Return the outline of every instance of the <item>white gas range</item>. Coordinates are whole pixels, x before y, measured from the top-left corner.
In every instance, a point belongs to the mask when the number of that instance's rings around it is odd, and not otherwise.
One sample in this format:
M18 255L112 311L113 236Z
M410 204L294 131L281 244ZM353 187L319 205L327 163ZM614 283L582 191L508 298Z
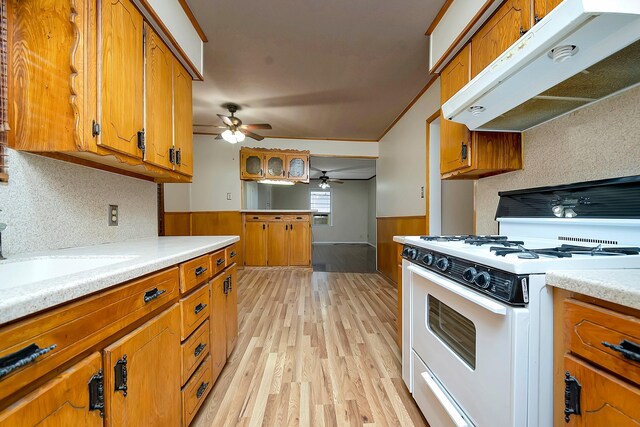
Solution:
M640 176L502 193L496 217L500 225L500 236L417 236L404 238L403 263L403 345L402 352L403 378L429 423L434 427L449 426L503 427L518 426L535 427L552 425L553 368L552 363L553 322L552 292L545 284L545 272L550 270L640 268Z

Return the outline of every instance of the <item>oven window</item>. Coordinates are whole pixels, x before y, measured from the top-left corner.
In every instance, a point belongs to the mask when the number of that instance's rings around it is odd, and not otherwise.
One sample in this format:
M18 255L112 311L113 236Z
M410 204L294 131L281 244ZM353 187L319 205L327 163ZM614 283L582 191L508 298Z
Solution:
M428 295L428 325L432 332L436 335L456 354L474 370L476 365L476 328L472 321L460 314L450 307L431 295Z

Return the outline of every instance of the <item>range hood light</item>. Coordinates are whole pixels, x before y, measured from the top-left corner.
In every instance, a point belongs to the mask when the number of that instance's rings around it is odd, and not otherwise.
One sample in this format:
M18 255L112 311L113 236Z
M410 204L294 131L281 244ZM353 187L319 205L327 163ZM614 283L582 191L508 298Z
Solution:
M577 46L573 45L564 45L553 48L548 54L555 64L558 64L564 62L569 59L576 54L578 50Z
M469 110L473 116L477 116L481 114L484 110L485 112L485 107L477 105L476 105L469 107Z
M262 179L264 180L259 180L258 183L262 184L281 185L293 185L296 183L292 181L276 180Z

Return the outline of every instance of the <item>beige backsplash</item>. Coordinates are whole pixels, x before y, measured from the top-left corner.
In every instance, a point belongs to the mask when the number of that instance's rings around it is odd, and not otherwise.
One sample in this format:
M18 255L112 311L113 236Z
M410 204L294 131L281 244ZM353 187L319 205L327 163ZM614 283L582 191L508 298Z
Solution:
M494 218L499 198L497 193L501 191L634 175L640 174L640 88L635 88L538 127L524 133L524 170L479 180L477 184L476 201L476 232L481 234L498 232L497 223Z

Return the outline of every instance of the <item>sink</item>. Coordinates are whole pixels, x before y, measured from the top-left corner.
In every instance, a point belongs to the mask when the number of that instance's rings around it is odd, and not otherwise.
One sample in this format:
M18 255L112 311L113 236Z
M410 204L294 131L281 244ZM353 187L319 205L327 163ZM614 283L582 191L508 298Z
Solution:
M10 260L0 262L0 289L21 286L27 284L53 279L103 267L133 259L136 256L111 256L107 257L103 256L79 256L75 257L72 256L68 257L39 257Z

